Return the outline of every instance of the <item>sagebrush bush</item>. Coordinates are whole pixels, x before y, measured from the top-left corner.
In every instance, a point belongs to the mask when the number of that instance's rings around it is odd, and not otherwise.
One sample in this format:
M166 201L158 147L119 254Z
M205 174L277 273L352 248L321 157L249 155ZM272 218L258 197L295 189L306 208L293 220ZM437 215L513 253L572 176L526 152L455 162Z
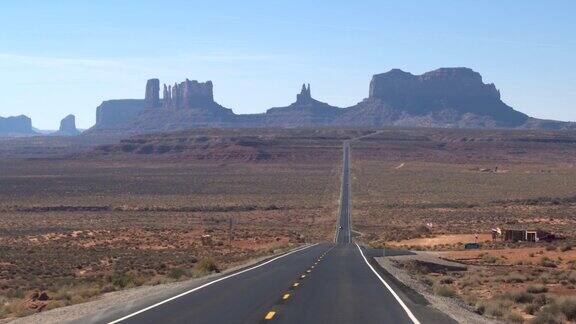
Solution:
M536 318L534 319L534 323L564 323L565 319L573 323L576 319L576 298L572 297L564 297L553 300L542 308L537 314Z
M184 269L178 268L174 268L172 269L171 269L168 275L170 278L178 280L186 274L186 272Z
M526 276L522 275L518 273L512 273L510 274L504 278L504 281L508 283L521 283L527 280Z
M553 251L557 250L557 246L555 245L550 244L548 245L547 245L545 249L548 251Z
M111 279L111 283L115 286L121 288L125 288L134 286L134 281L135 281L133 276L129 274L114 274Z
M497 299L492 299L483 303L484 309L484 314L488 315L489 316L497 318L501 318L505 316L509 311L507 306L504 302L503 300Z
M448 285L436 284L433 286L433 289L434 293L440 296L447 297L455 297L456 294L454 289Z
M46 305L45 309L43 310L49 310L65 306L65 305L62 301L58 300L50 300Z
M482 256L482 260L486 263L488 263L492 264L497 262L498 260L498 258L497 257L490 254L486 254Z
M525 290L529 293L536 294L544 293L548 291L548 289L546 286L542 285L530 285L532 286L528 286L527 290Z
M534 295L531 294L527 292L519 292L512 295L512 299L517 303L525 304L527 303L531 303L534 299Z
M18 317L22 317L28 315L32 313L32 311L28 309L24 300L14 300L4 306L8 314L9 313L10 313Z
M552 268L556 268L557 266L557 264L552 260L547 257L542 257L540 260L539 265L546 267Z
M524 308L524 312L530 315L534 315L535 314L540 310L541 306L536 303L532 302L533 303L527 304Z
M523 323L524 321L524 320L523 316L515 312L510 312L506 317L506 322L511 323Z
M219 269L214 259L210 258L200 260L195 266L194 269L199 272L202 273L218 272L220 270Z
M538 314L531 322L531 324L562 324L563 322L562 317L557 314L542 310Z
M576 284L576 272L573 271L569 273L568 276L567 280L572 284Z
M559 307L561 311L566 317L569 321L573 321L576 320L576 298L571 298L567 297L569 298L563 298L558 301Z
M86 287L80 287L76 289L76 293L85 299L88 299L99 294L100 294L100 289L97 287L92 287L88 286Z

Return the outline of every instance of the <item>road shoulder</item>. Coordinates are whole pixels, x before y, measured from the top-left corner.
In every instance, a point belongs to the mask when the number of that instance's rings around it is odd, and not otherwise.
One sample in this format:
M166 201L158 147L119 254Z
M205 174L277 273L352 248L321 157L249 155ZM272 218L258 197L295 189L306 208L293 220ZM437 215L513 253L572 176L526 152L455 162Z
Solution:
M409 275L408 273L394 265L393 260L394 257L378 257L373 259L388 276L393 278L403 286L406 288L398 290L405 292L407 287L409 293L405 295L412 301L415 301L416 307L416 312L423 307L434 309L449 317L454 321L460 323L482 324L495 323L495 322L485 318L465 308L461 301L451 298L438 296L431 293L427 290L425 285ZM421 298L427 301L423 303Z

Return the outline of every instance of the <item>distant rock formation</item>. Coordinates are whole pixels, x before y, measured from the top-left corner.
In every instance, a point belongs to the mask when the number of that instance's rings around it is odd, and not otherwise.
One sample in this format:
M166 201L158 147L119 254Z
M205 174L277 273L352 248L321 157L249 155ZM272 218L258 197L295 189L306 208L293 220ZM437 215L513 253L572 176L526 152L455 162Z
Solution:
M160 84L159 79L151 79L147 81L145 93L144 108L152 108L159 107L160 105L160 100L159 96L160 88Z
M369 97L353 108L357 110L364 110L366 115L374 114L375 110L380 110L379 117L367 123L371 124L375 122L386 125L405 124L409 126L471 127L517 127L523 124L528 120L528 116L513 109L500 100L500 93L493 84L484 84L481 75L468 68L442 68L419 75L413 75L398 69L394 69L386 73L374 75L370 83ZM356 111L355 115L365 115Z
M9 117L6 118L0 117L0 136L29 136L38 134L33 130L31 120L29 117L22 115L19 116Z
M213 85L211 81L203 82L186 80L180 83L176 83L172 86L163 85L163 99L158 99L159 107L152 107L156 99L156 79L147 81L146 96L149 100L116 100L104 103L98 107L97 124L86 133L88 134L98 132L121 132L132 133L165 132L183 130L191 128L208 127L230 127L234 126L236 115L229 109L223 107L214 101L213 94Z
M305 84L302 85L302 88L300 94L297 94L297 98L296 102L302 104L304 104L310 102L312 99L310 88L310 84L308 82L307 88Z
M338 108L317 100L313 99L311 95L310 84L307 85L303 84L301 91L296 97L296 102L286 107L279 107L268 109L262 122L267 126L296 127L324 126L329 125L342 113L343 109Z
M160 81L156 79L151 79L146 82L145 99L129 99L104 101L97 109L96 125L89 130L87 134L97 132L129 132L133 133L161 131L172 131L186 129L193 127L224 127L233 123L231 119L235 116L232 110L223 107L214 101L213 92L213 85L211 81L201 82L186 79L183 83L176 83L172 86L163 85L163 98L159 99L160 89Z
M164 83L163 90L163 107L167 109L182 109L203 108L215 105L213 97L213 85L211 81L201 83L195 80L191 81L187 79L185 81L180 83L181 84L176 83L172 86L167 86Z
M79 135L80 131L76 128L76 120L74 115L70 114L63 119L61 120L60 127L56 135L72 136Z
M119 130L126 129L128 124L135 120L140 113L144 110L144 100L140 99L121 99L119 100L109 100L102 102L102 104L97 107L96 116L96 124L92 129L102 131L115 130Z
M380 74L374 75L370 83L368 98L351 107L339 108L314 99L311 94L310 84L304 84L294 103L288 106L271 108L262 114L252 114L238 115L214 101L212 82L185 81L171 86L162 85L163 98L159 99L160 83L158 79L147 80L145 99L113 100L103 102L97 109L97 124L87 133L112 131L134 133L166 132L197 128L226 127L313 127L332 126L355 127L380 127L391 126L414 127L491 128L566 129L576 129L576 124L532 118L503 103L494 84L485 84L480 74L468 68L442 68L420 75L416 75L396 69Z

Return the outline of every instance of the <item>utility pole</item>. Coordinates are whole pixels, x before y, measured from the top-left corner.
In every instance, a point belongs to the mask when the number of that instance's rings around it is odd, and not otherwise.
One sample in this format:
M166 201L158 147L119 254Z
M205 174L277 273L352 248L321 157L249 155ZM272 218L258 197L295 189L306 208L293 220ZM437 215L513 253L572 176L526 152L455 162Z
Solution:
M200 213L200 227L202 230L203 235L205 232L204 219L202 215L202 213Z
M229 217L229 252L232 253L232 249L233 231L233 219L231 214Z
M311 223L309 227L309 235L308 233L309 239L308 237L309 243L312 243L312 232L314 229L315 220L315 216L313 213Z

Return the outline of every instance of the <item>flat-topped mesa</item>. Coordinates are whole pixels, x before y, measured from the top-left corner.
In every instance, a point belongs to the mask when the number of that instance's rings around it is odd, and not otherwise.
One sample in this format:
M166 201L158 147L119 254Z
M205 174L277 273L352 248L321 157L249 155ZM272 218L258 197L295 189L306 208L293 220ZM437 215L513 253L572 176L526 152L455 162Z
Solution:
M183 109L202 108L211 106L215 104L213 97L213 85L211 81L203 82L199 82L195 80L190 81L187 78L186 81L179 83L181 84L176 83L172 86L168 86L164 85L163 90L163 107L169 109Z
M146 84L144 108L151 108L160 107L160 99L159 95L160 89L160 84L159 79L149 79Z
M0 117L0 135L20 135L35 134L32 127L32 122L30 118L21 114L20 116L8 117L6 118Z
M390 103L400 103L404 104L416 96L422 96L439 98L468 97L480 97L500 100L500 93L493 84L484 84L480 74L468 68L441 68L421 75L415 75L398 69L394 69L385 73L374 75L370 84L369 97L381 99Z
M468 68L459 67L455 68L442 68L419 75L414 75L398 69L394 69L385 73L374 75L370 83L369 98L363 102L363 106L388 107L380 111L396 112L414 116L430 116L441 125L454 125L456 119L463 125L471 125L466 122L473 115L491 122L480 122L474 125L481 127L485 124L491 127L519 127L527 121L528 116L513 109L501 101L499 92L493 84L485 84L480 74ZM452 121L448 121L445 116L453 116ZM445 121L439 122L443 117Z
M311 101L312 97L311 98L310 84L307 85L303 83L301 91L298 95L297 93L297 98L296 102L299 103L305 103Z

